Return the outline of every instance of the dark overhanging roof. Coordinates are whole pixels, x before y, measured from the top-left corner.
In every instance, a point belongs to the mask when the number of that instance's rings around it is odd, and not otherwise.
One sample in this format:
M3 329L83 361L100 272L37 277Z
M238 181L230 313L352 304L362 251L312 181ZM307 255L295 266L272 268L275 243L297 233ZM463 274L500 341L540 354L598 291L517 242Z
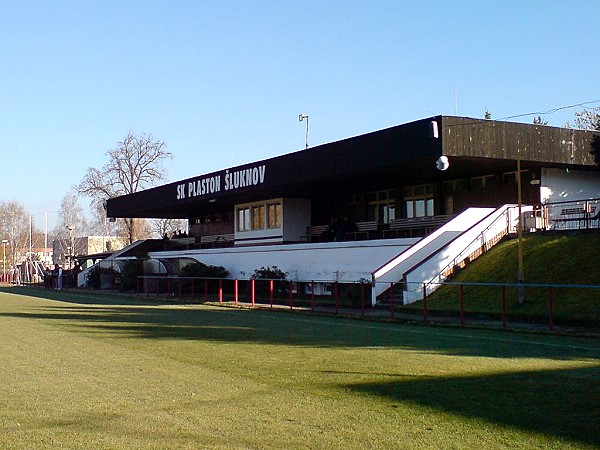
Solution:
M285 197L313 197L326 192L330 194L370 190L393 180L395 184L418 184L441 178L442 174L435 169L435 161L443 154L451 158L451 168L442 175L448 179L461 178L473 173L474 167L481 171L514 171L517 153L523 161L523 168L577 166L596 167L589 151L589 144L592 134L583 131L537 125L448 116L437 116L271 158L202 175L108 200L107 217L184 218L223 210L233 205L263 199Z

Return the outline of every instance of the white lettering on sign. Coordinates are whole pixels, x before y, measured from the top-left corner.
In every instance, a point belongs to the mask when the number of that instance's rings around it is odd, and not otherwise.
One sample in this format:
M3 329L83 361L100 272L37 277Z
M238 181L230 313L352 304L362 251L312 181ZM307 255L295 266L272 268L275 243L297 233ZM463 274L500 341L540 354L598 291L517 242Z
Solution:
M255 186L264 183L266 168L265 164L260 166L231 172L228 169L225 174L225 185L224 189L227 190L236 189L251 186Z
M185 199L185 184L179 184L177 187L177 200L184 199Z
M218 192L221 190L221 179L220 174L219 176L215 176L204 178L199 179L188 183L188 197L195 197Z
M218 192L255 186L263 184L265 180L266 168L265 164L264 165L234 171L226 170L223 175L218 175L200 178L184 183L178 184L176 198L178 200L189 198L214 194Z

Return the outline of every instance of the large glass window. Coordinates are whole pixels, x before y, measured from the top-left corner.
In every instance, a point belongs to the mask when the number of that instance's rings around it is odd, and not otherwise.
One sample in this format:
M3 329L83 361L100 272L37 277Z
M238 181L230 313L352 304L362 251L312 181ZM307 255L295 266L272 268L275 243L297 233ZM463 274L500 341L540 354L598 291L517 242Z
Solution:
M275 203L271 203L267 204L267 227L270 229L277 228L281 228L282 207L280 202Z
M265 204L257 205L251 207L252 215L252 230L260 230L265 229Z
M248 207L238 208L237 215L237 231L250 231L250 208Z
M435 214L433 193L433 184L428 184L426 185L410 186L403 188L403 194L406 217L408 218L417 217L432 216Z
M488 175L484 176L474 177L470 179L470 188L473 190L481 190L492 187L496 186L498 181L496 175Z
M395 208L395 202L393 194L393 190L386 190L382 191L378 191L370 192L368 198L369 198L368 207L368 220L372 221L376 221L380 223L388 223L396 217Z
M282 204L279 200L278 202L271 201L269 202L263 202L240 206L236 207L237 215L237 231L249 231L281 228L282 218Z

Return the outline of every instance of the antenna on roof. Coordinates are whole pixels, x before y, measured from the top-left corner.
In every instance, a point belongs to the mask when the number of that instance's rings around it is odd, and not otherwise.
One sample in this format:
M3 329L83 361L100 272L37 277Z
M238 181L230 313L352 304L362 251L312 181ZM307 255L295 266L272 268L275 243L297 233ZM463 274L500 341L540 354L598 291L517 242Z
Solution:
M306 131L305 146L306 150L308 147L309 127L309 116L301 113L300 115L299 113L299 122L305 121L303 120L306 119Z

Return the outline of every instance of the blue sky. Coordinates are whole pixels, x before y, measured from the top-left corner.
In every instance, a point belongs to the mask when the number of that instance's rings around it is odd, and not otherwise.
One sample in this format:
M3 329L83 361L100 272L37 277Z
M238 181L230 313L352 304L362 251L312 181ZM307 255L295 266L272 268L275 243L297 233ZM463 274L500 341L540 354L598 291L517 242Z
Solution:
M165 142L175 158L166 164L170 182L304 148L305 124L298 121L300 112L310 115L310 145L325 143L438 114L481 117L487 108L494 119L600 100L600 60L598 56L600 1L463 1L295 1L21 1L0 1L0 107L2 171L1 201L19 200L41 229L45 210L52 224L64 195L82 179L89 167L103 167L106 152L129 132L149 133ZM561 110L544 116L550 125L563 126L581 107ZM514 120L532 122L532 115Z

